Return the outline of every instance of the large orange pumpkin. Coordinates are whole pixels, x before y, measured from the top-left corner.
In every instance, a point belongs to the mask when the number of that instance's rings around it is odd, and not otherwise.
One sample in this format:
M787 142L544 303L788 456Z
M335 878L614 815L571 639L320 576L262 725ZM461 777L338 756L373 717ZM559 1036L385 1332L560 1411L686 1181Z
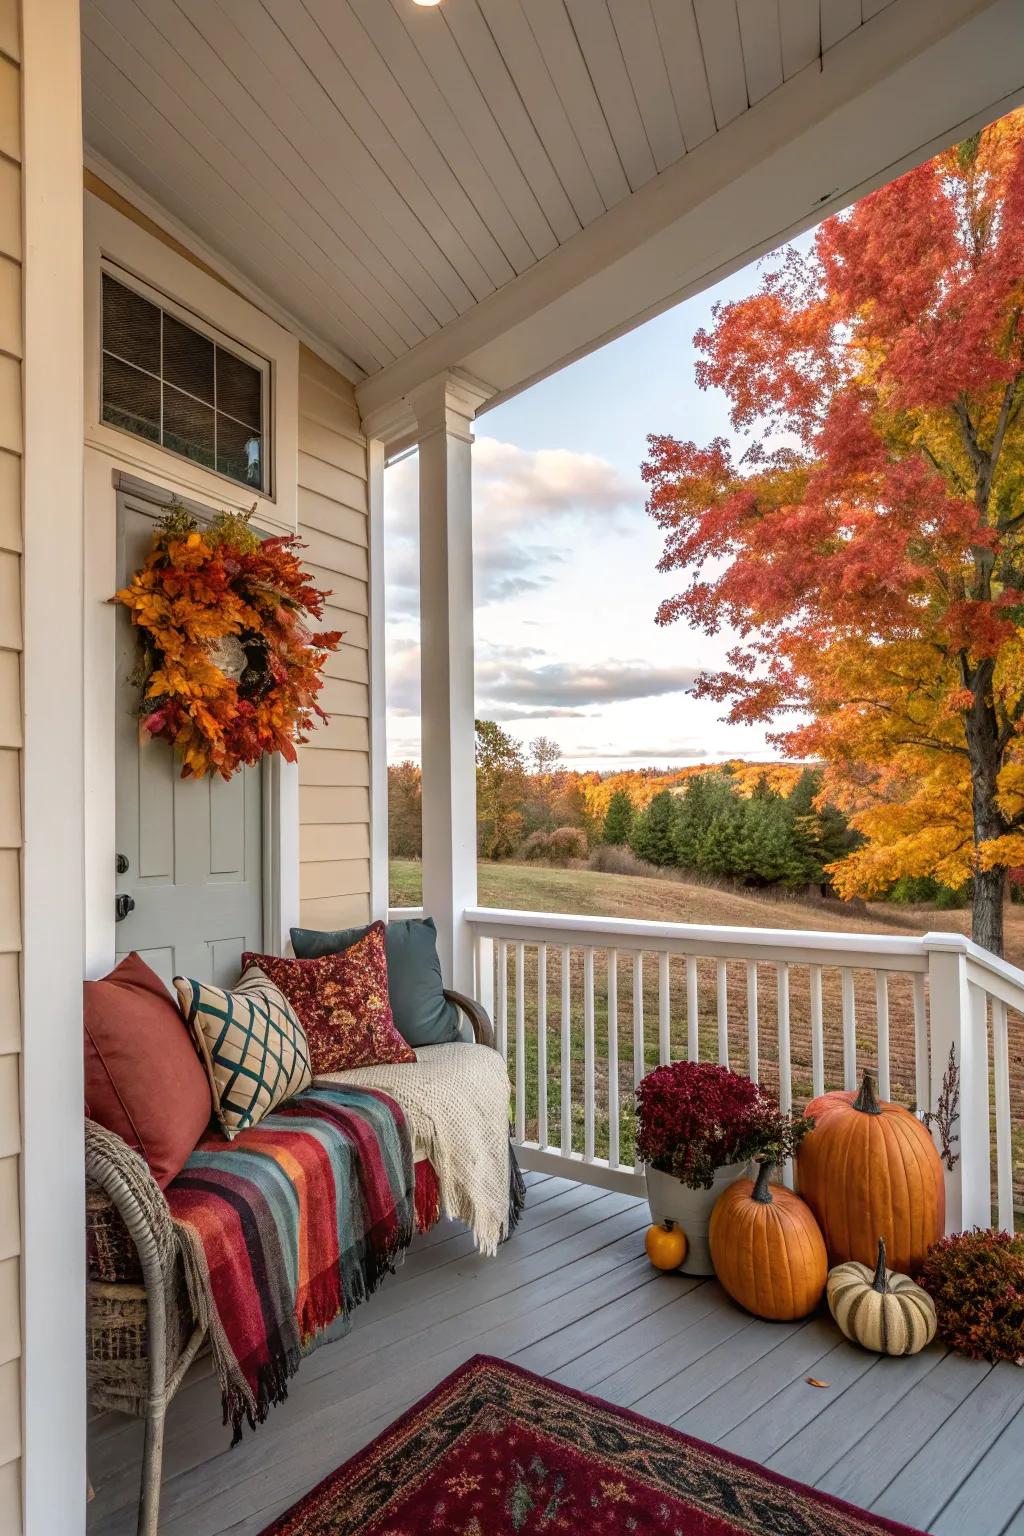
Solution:
M743 1178L730 1185L717 1201L710 1220L709 1242L717 1279L731 1297L750 1312L769 1320L793 1320L804 1317L816 1307L824 1291L828 1269L825 1245L817 1223L807 1203L786 1188L770 1185L771 1164L761 1163L756 1182Z
M945 1196L942 1163L927 1128L911 1113L897 1104L878 1100L872 1076L866 1073L859 1092L832 1092L811 1101L805 1112L815 1120L815 1127L801 1142L798 1155L799 1189L820 1223L832 1265L853 1261L873 1266L879 1239L883 1237L893 1270L917 1274L928 1248L944 1234Z

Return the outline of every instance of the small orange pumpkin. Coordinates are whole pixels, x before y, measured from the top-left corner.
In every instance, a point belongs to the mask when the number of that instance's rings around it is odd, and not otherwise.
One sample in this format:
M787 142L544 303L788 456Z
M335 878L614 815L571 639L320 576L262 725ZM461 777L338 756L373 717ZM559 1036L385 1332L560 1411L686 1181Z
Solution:
M929 1131L914 1115L898 1104L878 1100L872 1075L866 1072L859 1092L830 1092L808 1103L806 1112L816 1123L800 1144L798 1158L799 1189L820 1223L832 1265L855 1261L873 1269L880 1237L884 1240L893 1270L911 1275L919 1272L928 1248L944 1234L945 1196L942 1164Z
M727 1188L716 1203L710 1220L709 1243L718 1281L732 1298L757 1317L788 1322L806 1316L817 1306L825 1287L828 1269L825 1243L809 1205L783 1186L770 1186L771 1163L761 1162L756 1181L741 1178Z
M650 1261L658 1270L669 1271L677 1269L685 1260L688 1248L686 1234L670 1219L666 1219L663 1225L653 1225L648 1229L645 1239L645 1250Z

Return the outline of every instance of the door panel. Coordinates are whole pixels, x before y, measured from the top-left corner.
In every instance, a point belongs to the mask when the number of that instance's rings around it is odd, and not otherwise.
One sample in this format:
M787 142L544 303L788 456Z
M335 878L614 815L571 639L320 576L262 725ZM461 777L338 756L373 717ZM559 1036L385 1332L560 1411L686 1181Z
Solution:
M168 744L147 737L140 741L137 713L139 690L132 677L138 658L136 638L127 611L119 609L117 623L116 851L128 861L127 871L117 876L117 892L134 898L135 908L116 928L118 959L135 948L169 986L175 973L229 987L238 979L242 951L262 949L263 910L262 869L263 774L260 768L244 768L230 779L183 780ZM118 495L118 581L123 584L141 564L150 547L156 519L167 509L122 491Z

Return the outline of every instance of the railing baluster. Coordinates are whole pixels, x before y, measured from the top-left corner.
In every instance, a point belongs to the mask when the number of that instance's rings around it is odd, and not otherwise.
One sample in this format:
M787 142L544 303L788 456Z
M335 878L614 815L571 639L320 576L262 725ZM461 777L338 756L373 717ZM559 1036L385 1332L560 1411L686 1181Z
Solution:
M593 1162L595 1153L595 999L594 976L594 949L588 946L584 952L584 1157L587 1162Z
M842 1010L844 1089L848 1091L855 1091L857 1087L857 1056L855 1000L853 971L845 967L842 971Z
M497 970L496 1023L496 1039L498 1051L507 1061L508 1025L507 964L508 947L506 940L499 940L497 950L498 965Z
M1012 1153L1007 1008L1005 1002L992 998L992 1025L995 1107L998 1220L1000 1229L1013 1232L1014 1226L1013 1158Z
M537 949L537 1032L538 1092L538 1145L543 1148L548 1146L547 1061L547 945L541 942Z
M789 965L784 962L777 966L779 1106L786 1114L792 1111L792 1103L791 1039L790 1024L790 978ZM793 1188L794 1180L792 1159L787 1159L783 1168L783 1182L788 1188Z
M476 993L477 999L490 1017L494 1018L494 991L495 985L494 962L495 956L493 939L489 937L482 937L477 940L476 949Z
M824 1093L824 1044L823 1019L822 967L811 965L809 974L812 1084L812 1097L818 1097Z
M515 1038L516 1060L515 1089L516 1139L521 1142L525 1141L526 1070L525 1029L525 945L519 942L515 948Z
M670 1026L670 976L669 955L667 951L659 953L659 1060L662 1065L671 1060Z
M560 1069L561 1085L561 1125L560 1129L561 1151L564 1156L570 1156L572 1149L571 1053L571 950L564 946L561 951L561 1016L560 1021L561 1043Z
M915 974L913 978L913 1004L915 1051L915 1102L918 1115L922 1115L930 1106L930 1050L926 998L926 979L924 974Z
M613 949L608 954L607 1005L608 1051L608 1112L609 1138L608 1161L611 1166L618 1166L620 1158L619 1137L619 1117L618 1010L618 951Z
M748 1076L755 1082L759 1082L759 1025L758 1002L758 975L756 962L748 961L746 965L748 1038Z
M877 1060L878 1072L878 1090L880 1098L887 1100L891 1098L888 989L888 974L883 971L877 971L875 979L876 983Z
M717 963L716 997L718 1044L718 1060L720 1065L729 1067L728 988L726 962L720 959Z
M777 967L778 1012L779 1102L781 1109L788 1113L792 1108L791 1038L790 1025L790 975L788 963L782 962Z
M633 956L633 1078L634 1090L645 1074L644 1009L643 988L643 954L638 949ZM634 1156L634 1169L639 1170L641 1166L639 1156Z
M699 1058L699 1001L697 959L691 956L686 961L688 1038L687 1047L688 1060L696 1062Z

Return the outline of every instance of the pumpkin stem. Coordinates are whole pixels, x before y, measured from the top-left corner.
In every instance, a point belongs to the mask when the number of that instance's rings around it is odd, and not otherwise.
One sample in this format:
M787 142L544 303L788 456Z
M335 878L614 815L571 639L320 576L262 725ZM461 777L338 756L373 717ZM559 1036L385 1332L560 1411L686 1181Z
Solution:
M873 1280L873 1289L882 1294L886 1294L889 1290L886 1278L886 1249L883 1237L879 1238L877 1263Z
M877 1096L874 1081L870 1073L865 1072L860 1090L853 1103L853 1108L861 1112L876 1115L880 1115L882 1111Z
M769 1181L774 1166L771 1161L760 1161L759 1167L751 1198L759 1203L773 1204L773 1197L771 1193Z
M663 1222L663 1229L667 1232L671 1232L676 1224L674 1219L666 1217Z

